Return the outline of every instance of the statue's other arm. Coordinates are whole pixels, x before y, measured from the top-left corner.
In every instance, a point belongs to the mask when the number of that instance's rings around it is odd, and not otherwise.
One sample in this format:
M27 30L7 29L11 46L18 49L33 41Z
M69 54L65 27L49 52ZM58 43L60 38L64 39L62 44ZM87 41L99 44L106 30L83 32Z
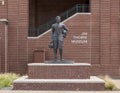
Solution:
M68 28L64 25L63 24L63 29L67 32L64 32L64 36L63 36L65 39L68 33Z
M63 29L67 31L68 33L68 28L64 25L63 24Z
M53 40L54 30L54 26L52 24L51 31L52 31L51 36L52 42Z

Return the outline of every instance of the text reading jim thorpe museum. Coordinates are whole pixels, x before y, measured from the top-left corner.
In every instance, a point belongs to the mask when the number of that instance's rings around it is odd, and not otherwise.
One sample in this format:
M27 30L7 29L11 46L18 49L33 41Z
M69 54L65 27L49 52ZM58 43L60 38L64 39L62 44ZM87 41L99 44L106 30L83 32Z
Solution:
M87 44L88 42L87 38L88 40L88 33L87 32L83 32L79 35L73 36L71 42L71 43L76 44Z

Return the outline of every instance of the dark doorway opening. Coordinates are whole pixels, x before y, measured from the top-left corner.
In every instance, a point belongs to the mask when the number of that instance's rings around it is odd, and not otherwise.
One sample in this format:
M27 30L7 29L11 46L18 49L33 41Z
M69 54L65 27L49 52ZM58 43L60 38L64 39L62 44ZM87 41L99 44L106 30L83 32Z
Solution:
M29 7L29 29L32 29L37 28L44 24L48 21L52 19L56 16L72 7L78 4L81 5L85 5L89 6L89 0L30 0ZM31 30L29 30L29 36L35 36L35 31ZM89 8L87 11L84 12L89 12Z

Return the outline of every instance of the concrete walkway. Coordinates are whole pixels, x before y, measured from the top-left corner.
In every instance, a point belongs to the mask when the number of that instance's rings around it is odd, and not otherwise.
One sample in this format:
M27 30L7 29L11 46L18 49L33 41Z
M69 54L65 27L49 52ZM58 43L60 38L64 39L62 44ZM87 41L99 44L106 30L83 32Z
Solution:
M120 91L20 91L6 90L0 90L0 93L120 93ZM120 79L115 79L114 82L119 89L120 89Z
M113 80L117 87L118 88L120 89L120 79L113 79Z
M6 90L0 90L0 93L120 93L120 91L20 91Z

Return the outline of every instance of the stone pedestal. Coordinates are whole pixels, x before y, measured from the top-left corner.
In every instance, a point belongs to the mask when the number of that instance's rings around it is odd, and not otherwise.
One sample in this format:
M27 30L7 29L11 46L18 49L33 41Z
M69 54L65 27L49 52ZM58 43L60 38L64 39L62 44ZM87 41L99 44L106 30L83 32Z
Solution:
M94 76L90 76L91 64L85 63L74 63L74 62L70 64L66 63L33 63L28 64L28 76L24 76L14 81L13 89L16 90L73 90L71 91L79 90L83 90L87 91L92 90L105 90L104 81Z
M90 69L91 65L86 63L81 63L67 64L58 63L60 64L55 63L57 64L50 63L52 64L37 63L31 63L33 64L28 64L28 75L30 79L89 79L90 77Z
M47 91L52 90L59 90L57 91L61 90L78 91L94 91L92 90L96 91L100 91L101 89L101 91L105 89L104 82L104 81L96 77L93 76L89 79L28 79L28 77L22 77L14 81L14 90L49 90Z
M74 61L66 60L62 61L58 60L56 61L46 61L43 63L48 64L71 64L76 63Z

